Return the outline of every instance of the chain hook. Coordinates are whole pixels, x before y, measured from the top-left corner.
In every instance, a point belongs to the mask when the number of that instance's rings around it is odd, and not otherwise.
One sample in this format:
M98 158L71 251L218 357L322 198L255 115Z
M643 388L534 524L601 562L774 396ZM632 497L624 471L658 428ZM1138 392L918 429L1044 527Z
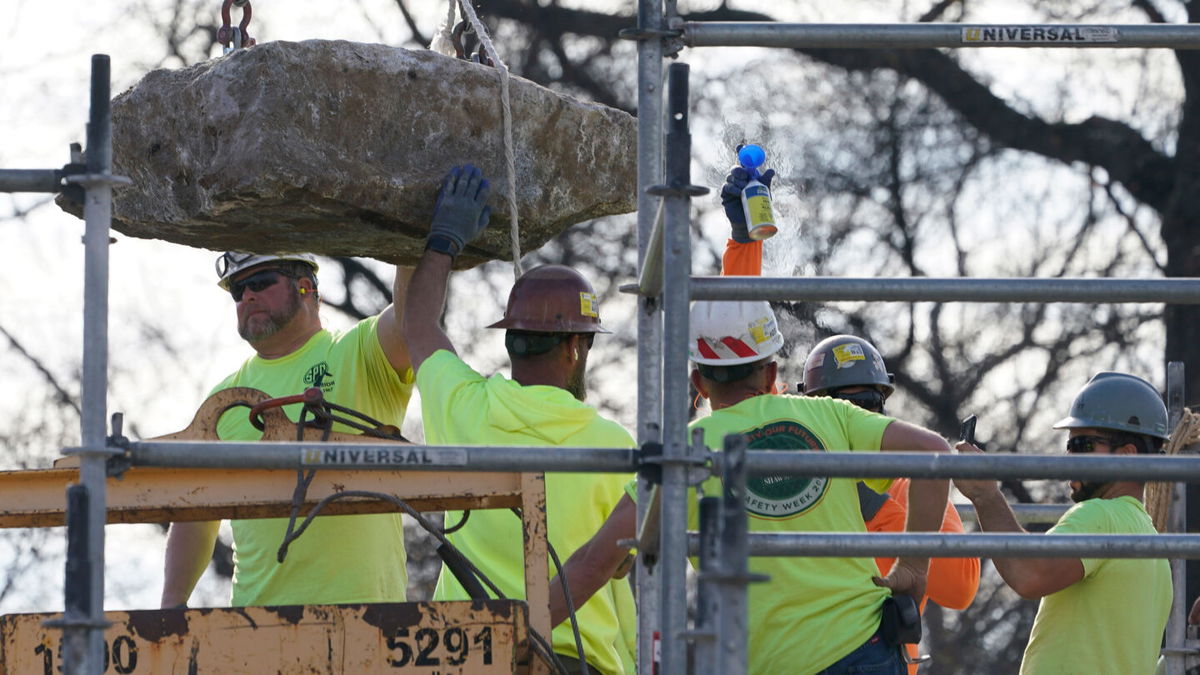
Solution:
M223 53L227 54L234 50L256 45L256 40L249 35L248 29L252 16L252 8L250 0L223 0L221 11L222 24L217 33L217 40L224 48ZM242 19L237 27L231 26L231 8L235 6L243 10Z
M451 31L451 42L455 50L457 59L467 60L489 66L494 67L493 63L486 53L481 42L477 37L473 27L468 20L462 20Z

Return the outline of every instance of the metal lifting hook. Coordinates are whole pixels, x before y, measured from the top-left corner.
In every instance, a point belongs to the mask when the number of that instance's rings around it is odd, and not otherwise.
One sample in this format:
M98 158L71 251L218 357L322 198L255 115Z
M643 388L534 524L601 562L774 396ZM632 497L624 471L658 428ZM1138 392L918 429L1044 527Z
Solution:
M457 59L468 60L485 65L495 67L486 53L481 42L477 37L473 28L468 20L462 20L451 31L451 42L454 46Z
M221 11L222 24L217 33L217 42L223 46L225 55L236 49L253 46L256 44L256 40L249 35L248 29L252 16L252 8L250 0L223 0ZM241 8L244 13L238 27L231 27L231 9L234 5Z

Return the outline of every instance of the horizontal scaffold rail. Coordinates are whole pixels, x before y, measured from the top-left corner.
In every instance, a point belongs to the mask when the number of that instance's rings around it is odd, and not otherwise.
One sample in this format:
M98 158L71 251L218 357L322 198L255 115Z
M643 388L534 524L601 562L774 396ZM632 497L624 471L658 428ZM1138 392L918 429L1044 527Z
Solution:
M637 469L636 450L605 448L479 447L423 446L393 443L215 442L189 441L144 441L128 443L128 457L132 465L182 468L341 469L499 472L524 471L534 472L553 471L631 473Z
M689 47L746 46L788 48L879 48L902 49L1004 47L1031 48L1145 48L1200 49L1200 25L1179 24L1131 25L1071 24L1058 25L929 23L911 24L807 24L764 22L686 22L683 26L683 41Z
M1036 524L1055 523L1066 511L1071 506L1067 504L1035 504L1017 503L1009 505L1018 522L1023 525ZM978 515L973 504L967 503L956 503L955 507L961 519L965 522L978 522Z
M40 170L0 169L0 192L32 192L55 193L62 190L62 172L55 170Z
M822 476L856 478L889 478L902 477L925 478L1015 479L1110 480L1185 482L1200 482L1200 456L1135 455L1131 456L1044 455L923 453L913 452L837 452L790 450L784 451L755 450L746 452L745 466L749 474L762 476L777 475ZM713 472L720 476L721 454L715 452L713 459L716 466Z
M749 538L749 553L755 556L786 557L884 557L911 556L948 558L957 557L1048 557L1089 558L1175 558L1200 559L1200 535L1165 534L1149 535L1054 535L1007 533L938 534L916 533L750 533ZM689 555L699 555L699 534L691 532L688 538Z
M1145 279L1067 278L944 278L910 277L857 278L843 277L770 277L698 276L691 279L691 298L698 300L840 301L945 302L1123 303L1200 304L1200 278Z

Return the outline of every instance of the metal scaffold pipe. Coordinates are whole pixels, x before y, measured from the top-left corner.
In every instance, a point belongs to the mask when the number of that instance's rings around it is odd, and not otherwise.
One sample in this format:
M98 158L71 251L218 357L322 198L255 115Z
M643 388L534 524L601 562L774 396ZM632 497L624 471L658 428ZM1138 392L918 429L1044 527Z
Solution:
M53 170L0 169L0 192L16 193L21 192L56 193L62 189L62 171Z
M657 288L661 291L662 234L653 235L661 219L662 202L647 191L649 187L662 182L664 173L662 136L664 102L662 93L664 48L662 39L653 39L665 24L660 0L638 0L637 7L639 39L637 49L638 106L637 127L638 137L637 160L638 180L637 211L639 261L644 279L646 266L652 263L659 265ZM657 299L644 294L638 300L637 327L637 442L641 444L661 442L662 396L662 311ZM636 579L638 614L638 672L649 673L654 669L654 636L659 628L659 576L651 573L642 556L638 556ZM651 487L645 479L638 479L638 523L644 523L649 511Z
M686 546L687 492L685 463L689 455L687 402L689 393L687 382L680 376L687 368L688 315L691 260L690 229L690 181L691 144L688 103L688 64L673 63L668 68L665 168L665 184L660 192L664 199L663 374L663 441L662 500L659 567L662 667L663 675L681 675L687 671L685 634L688 620L685 577L687 565L685 553Z
M768 557L886 557L905 556L938 557L1049 557L1102 558L1177 558L1200 559L1200 535L1159 534L1155 535L1053 535L1008 533L1000 534L974 533L966 534L889 533L750 533L750 555ZM697 555L701 547L698 534L689 533L689 555Z
M1051 279L1014 278L936 278L914 277L864 278L832 277L719 277L701 276L692 278L692 299L699 300L838 301L935 302L1135 303L1200 304L1200 279L1186 278L1152 279L1055 278Z
M880 452L876 453L808 451L791 450L786 452L758 450L747 452L746 468L751 475L800 475L857 478L886 478L903 477L926 478L1108 480L1200 482L1200 456L1169 456L1155 455L1113 456L982 454L965 455L941 453ZM718 453L712 459L719 469L722 459Z
M1023 525L1055 523L1066 511L1070 505L1066 504L1011 504L1010 507L1014 514L1018 523ZM978 514L973 504L965 503L955 503L955 507L962 521L973 523L978 522Z
M689 47L736 46L843 49L877 48L900 49L1008 47L1013 48L1138 48L1200 49L1200 25L1175 24L1133 25L1068 24L1060 25L930 23L908 24L869 24L865 23L807 24L764 22L685 22L683 26L683 41Z
M132 466L221 469L357 469L361 470L543 472L556 471L630 473L638 469L636 450L605 448L554 448L552 452L543 447L473 447L421 446L393 443L336 443L149 441L128 443L128 458Z

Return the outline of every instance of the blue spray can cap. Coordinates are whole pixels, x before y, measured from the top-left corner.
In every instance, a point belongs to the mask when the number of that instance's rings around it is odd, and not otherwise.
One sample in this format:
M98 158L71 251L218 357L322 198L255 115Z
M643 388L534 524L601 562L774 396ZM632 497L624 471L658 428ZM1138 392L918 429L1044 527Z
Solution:
M737 152L739 164L748 171L751 178L756 178L760 175L757 169L765 163L766 155L764 150L760 146L753 144L748 144L740 147Z

